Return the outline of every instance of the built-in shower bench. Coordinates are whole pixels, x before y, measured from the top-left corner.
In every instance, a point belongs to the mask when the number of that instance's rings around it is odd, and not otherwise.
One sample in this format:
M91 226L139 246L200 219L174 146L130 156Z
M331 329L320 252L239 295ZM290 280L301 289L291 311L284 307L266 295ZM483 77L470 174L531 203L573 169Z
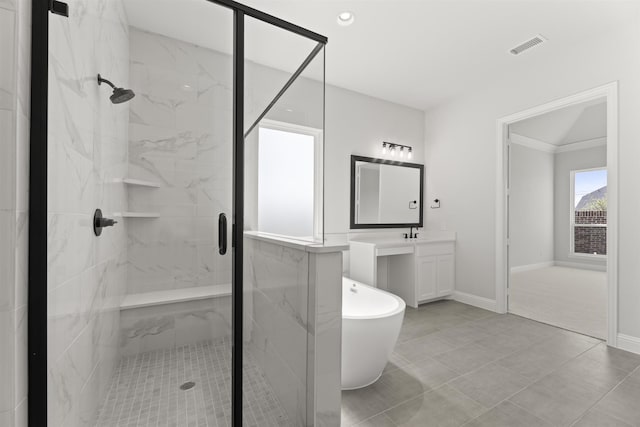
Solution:
M220 285L203 286L139 293L126 295L120 306L121 310L155 306L188 301L194 301L227 296L231 296L231 284L224 284Z
M217 285L185 288L141 293L126 295L120 304L120 355L127 356L160 349L168 349L202 342L229 338L231 331L231 284Z

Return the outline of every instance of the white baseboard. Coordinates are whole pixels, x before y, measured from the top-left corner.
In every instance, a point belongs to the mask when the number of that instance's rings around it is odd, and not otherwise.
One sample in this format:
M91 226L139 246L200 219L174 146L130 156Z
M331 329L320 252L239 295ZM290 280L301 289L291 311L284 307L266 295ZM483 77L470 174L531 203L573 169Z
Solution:
M573 262L559 261L555 261L555 266L580 269L598 271L606 271L606 265L598 265L582 263Z
M477 307L495 312L497 311L497 304L495 300L477 296L459 291L455 291L450 298L459 302Z
M576 262L556 261L545 262L514 267L513 266L510 270L511 273L515 273L528 271L555 266L580 269L590 270L597 271L606 271L606 265L601 265L589 264Z
M545 262L520 266L510 268L511 272L511 273L515 273L534 270L542 268L550 267L555 265L555 261L547 261L549 262Z
M640 354L640 338L619 333L617 336L617 348L631 352L635 353Z

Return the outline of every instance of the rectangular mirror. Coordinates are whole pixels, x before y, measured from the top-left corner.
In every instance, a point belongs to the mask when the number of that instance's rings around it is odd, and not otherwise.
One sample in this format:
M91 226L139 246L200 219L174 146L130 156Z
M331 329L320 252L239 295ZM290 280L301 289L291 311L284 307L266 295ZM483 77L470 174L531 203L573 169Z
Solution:
M375 228L386 228L423 227L423 197L424 165L351 155L350 229Z

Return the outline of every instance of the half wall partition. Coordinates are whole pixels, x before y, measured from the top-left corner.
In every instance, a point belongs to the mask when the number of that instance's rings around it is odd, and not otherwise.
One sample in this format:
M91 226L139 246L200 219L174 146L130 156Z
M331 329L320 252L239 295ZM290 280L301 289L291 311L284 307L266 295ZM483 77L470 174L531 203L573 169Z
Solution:
M34 0L29 243L29 426L198 425L313 425L325 402L315 397L322 380L316 381L318 335L315 285L323 238L323 219L324 37L241 4L226 0L118 0L106 2ZM285 183L300 185L287 190Z

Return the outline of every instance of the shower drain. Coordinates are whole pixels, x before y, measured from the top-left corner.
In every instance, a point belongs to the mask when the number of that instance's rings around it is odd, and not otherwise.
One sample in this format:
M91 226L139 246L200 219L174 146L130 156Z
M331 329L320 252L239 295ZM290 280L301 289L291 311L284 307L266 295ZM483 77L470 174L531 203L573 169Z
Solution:
M180 386L180 390L186 391L187 390L191 389L195 386L195 382L189 381L190 382L186 382Z

